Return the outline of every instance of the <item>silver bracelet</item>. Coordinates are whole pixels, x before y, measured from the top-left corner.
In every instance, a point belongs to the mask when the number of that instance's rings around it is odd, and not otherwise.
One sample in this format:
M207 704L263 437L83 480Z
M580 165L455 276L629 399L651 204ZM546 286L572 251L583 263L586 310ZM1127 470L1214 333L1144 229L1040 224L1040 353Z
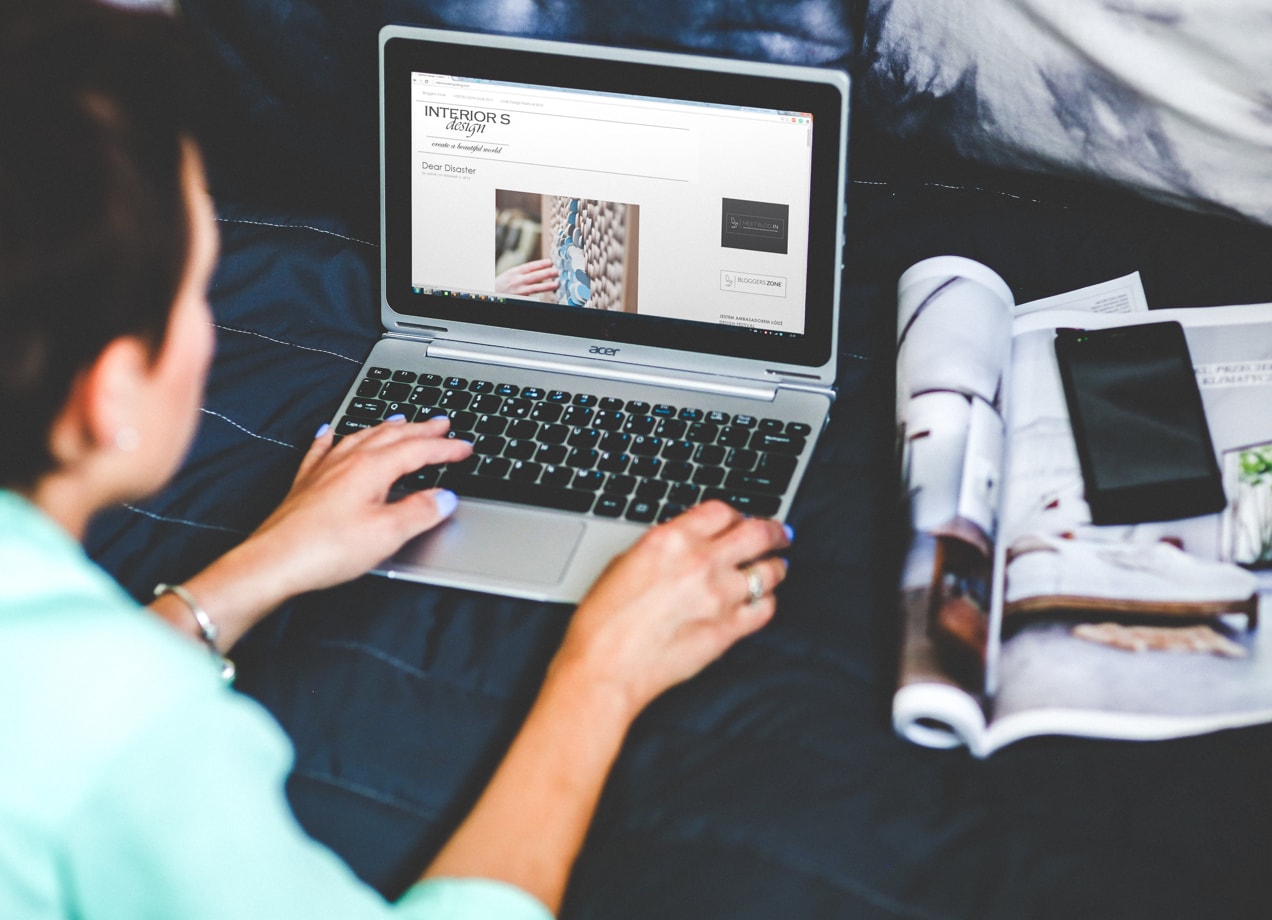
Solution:
M196 622L200 637L220 667L222 678L228 682L234 678L236 669L233 663L222 655L216 645L219 629L195 598L184 586L159 583L154 589L154 597L159 598L166 594L173 594L188 607Z

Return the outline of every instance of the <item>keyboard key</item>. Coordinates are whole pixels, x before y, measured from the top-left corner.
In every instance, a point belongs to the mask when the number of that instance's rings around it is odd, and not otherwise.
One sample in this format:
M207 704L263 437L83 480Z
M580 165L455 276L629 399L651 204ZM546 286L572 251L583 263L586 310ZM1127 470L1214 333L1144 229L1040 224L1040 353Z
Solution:
M565 411L561 418L561 423L572 426L583 426L587 425L592 421L593 411L591 408L579 406L570 406Z
M655 501L649 501L637 499L632 502L626 514L626 519L638 523L650 523L654 521L659 511L659 503Z
M725 471L722 467L706 466L701 466L696 469L690 480L695 484L710 487L719 486L723 481L725 475Z
M636 415L647 415L650 410L650 404L643 401L633 400L626 403L626 410L629 414Z
M503 455L515 460L530 460L534 455L538 446L537 442L527 439L513 439L509 440L503 451Z
M738 415L734 417L732 424L736 427L749 429L756 427L757 422L753 416L747 415Z
M585 427L575 427L571 429L567 442L571 447L580 448L593 448L598 444L602 437L602 433L596 429Z
M623 425L626 419L626 414L620 411L608 410L603 409L596 412L592 420L592 424L596 427L602 430L612 432L618 431Z
M657 518L657 523L663 523L677 516L687 510L687 506L685 505L673 502L667 502L663 507Z
M673 419L676 417L677 409L669 404L657 404L650 410L649 414L659 419Z
M604 397L599 400L598 407L602 410L609 412L622 410L626 403L621 399L613 397Z
M364 419L377 419L382 417L386 402L376 399L355 398L351 400L346 410L347 415Z
M803 437L805 438L811 434L811 426L805 423L793 422L788 422L785 428L785 433L794 437Z
M637 457L633 460L629 470L630 474L640 477L653 478L659 476L663 462L659 458L646 456L644 457Z
M595 491L601 488L606 480L606 475L598 470L578 470L575 475L571 485L572 488L590 491Z
M722 429L717 439L718 444L728 447L743 447L747 445L750 439L750 433L748 429L735 424Z
M544 399L544 392L541 388L535 387L526 387L522 389L521 396L525 399L533 401L538 401Z
M572 395L568 392L560 390L553 390L548 393L546 397L547 402L559 404L568 404Z
M505 399L499 411L503 415L510 418L526 418L533 408L534 404L531 400L523 397Z
M536 485L504 479L473 475L457 474L449 467L438 483L464 497L508 501L535 506L582 513L591 509L594 498L592 493L540 484Z
M471 401L470 408L474 411L480 413L493 413L498 412L503 402L502 398L490 393L486 393L475 396L477 397Z
M339 436L347 436L357 432L374 426L375 422L370 420L357 418L345 415L336 426L336 434Z
M536 422L526 419L518 419L511 421L505 434L510 438L519 439L534 439L539 431L539 426Z
M443 392L439 387L419 385L415 387L410 397L410 402L418 406L435 406L441 397Z
M632 438L629 449L630 453L636 456L647 457L657 456L662 449L663 441L655 436L638 435Z
M673 440L683 438L688 426L687 422L677 419L663 419L656 424L654 432L657 436Z
M751 449L762 451L770 451L789 454L798 454L802 452L806 444L805 438L788 435L784 433L768 433L761 431L757 431L752 435L749 445Z
M771 495L761 495L725 489L707 489L704 494L704 500L720 499L726 502L742 513L760 517L769 517L777 513L780 506L780 497Z
M456 389L450 389L444 392L437 405L444 409L453 410L462 410L467 409L473 396L464 390Z
M473 442L473 447L474 453L485 455L497 455L503 451L506 441L503 437L497 435L481 434L476 437Z
M417 378L416 372L405 370L395 370L392 374L392 380L396 382L411 384L415 382Z
M718 445L711 445L705 444L698 446L693 456L694 461L701 465L708 466L717 466L721 464L726 454L725 448Z
M521 392L518 386L506 383L501 383L495 386L494 394L503 397L515 397Z
M758 458L758 454L754 451L743 448L729 449L724 459L724 464L731 469L748 471L753 469Z
M418 379L419 384L440 388L442 384L442 378L436 374L427 373L421 375Z
M565 462L567 466L577 469L589 469L594 466L599 457L599 452L593 448L581 447L577 447L570 451Z
M602 451L597 462L597 468L608 473L621 473L626 471L631 459L630 455L620 452Z
M564 444L570 433L570 429L566 426L558 424L543 425L538 434L538 438L542 443L549 444Z
M604 486L604 491L608 493L625 496L631 495L637 484L637 480L634 476L622 474L610 474Z
M665 463L661 474L663 479L674 482L681 482L689 480L694 470L694 466L690 463L685 461L670 461Z
M651 501L660 501L664 496L668 488L668 483L660 480L647 478L639 481L636 487L635 494L636 498Z
M676 483L671 486L668 495L669 502L683 506L690 506L695 504L699 501L702 491L701 487L688 483Z
M390 379L392 373L389 368L379 367L369 367L366 374L368 378L381 381Z
M513 462L508 474L509 479L516 482L532 483L537 480L542 470L541 464L527 460L518 460Z
M490 435L502 435L509 421L499 416L491 415L480 415L474 427L474 431L479 434Z
M673 440L665 442L661 455L665 460L674 461L680 461L687 460L692 456L695 446L692 442L680 440Z
M624 425L622 430L635 435L645 435L651 433L656 423L655 419L651 415L643 414L630 414Z
M469 391L478 394L491 394L494 388L493 382L482 380L474 380L468 384Z
M480 476L495 478L503 478L509 471L512 461L506 458L497 456L484 456L479 463L475 473Z
M538 462L550 465L556 465L563 464L569 453L569 449L563 444L544 444L540 443L534 458Z
M582 393L580 394L575 394L572 401L575 406L584 407L595 407L598 401L597 396L590 394Z
M597 500L592 510L594 514L601 517L616 518L621 517L626 507L627 500L617 495L609 494L602 494Z
M716 410L707 412L704 420L710 423L723 426L731 423L731 416L727 413Z
M573 478L574 470L563 465L555 464L546 464L543 469L540 479L540 484L552 486L566 486Z
M413 389L409 383L395 381L384 384L381 392L380 397L386 400L397 401L402 401L408 399Z
M775 478L737 470L733 470L725 478L724 487L731 490L779 495L784 492L789 482L789 477L781 477Z
M356 396L364 398L373 398L379 395L382 384L381 382L373 379L367 378L362 381L356 391Z
M782 432L785 428L785 424L782 420L771 418L764 418L759 423L758 430L763 432L774 433Z
M403 416L405 421L412 421L416 413L416 407L406 403L394 402L389 402L385 404L384 417L387 418L397 415Z
M704 422L697 422L690 425L685 435L685 439L697 443L711 443L715 441L719 432L718 426Z
M530 412L527 417L535 422L546 423L555 423L560 419L563 410L561 406L549 403L537 403Z
M420 491L432 488L436 485L443 471L442 467L430 466L405 475L398 480L394 487L410 492Z

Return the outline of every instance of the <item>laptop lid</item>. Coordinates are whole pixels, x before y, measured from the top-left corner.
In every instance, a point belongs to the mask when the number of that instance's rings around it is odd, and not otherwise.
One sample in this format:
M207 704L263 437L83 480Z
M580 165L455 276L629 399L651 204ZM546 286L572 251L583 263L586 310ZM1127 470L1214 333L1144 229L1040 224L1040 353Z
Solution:
M576 360L829 386L834 378L843 227L848 81L843 72L389 25L381 32L382 318L388 332L550 354ZM507 282L518 267L548 277L550 289L533 291ZM521 251L507 254L508 235L519 237ZM538 226L538 238L527 246L521 234Z

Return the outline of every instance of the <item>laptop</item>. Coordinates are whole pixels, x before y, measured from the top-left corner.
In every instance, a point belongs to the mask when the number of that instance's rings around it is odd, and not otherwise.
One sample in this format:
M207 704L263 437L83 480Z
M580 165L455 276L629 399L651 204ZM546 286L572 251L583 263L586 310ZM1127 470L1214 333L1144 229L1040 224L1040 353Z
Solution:
M400 414L419 421L444 412L452 418L452 435L474 441L474 456L461 464L423 469L398 481L397 490L449 487L462 499L454 516L375 569L389 577L550 601L577 602L609 562L653 525L709 498L722 498L750 515L785 517L834 398L845 179L848 78L838 71L388 25L380 35L383 333L332 421L340 436Z

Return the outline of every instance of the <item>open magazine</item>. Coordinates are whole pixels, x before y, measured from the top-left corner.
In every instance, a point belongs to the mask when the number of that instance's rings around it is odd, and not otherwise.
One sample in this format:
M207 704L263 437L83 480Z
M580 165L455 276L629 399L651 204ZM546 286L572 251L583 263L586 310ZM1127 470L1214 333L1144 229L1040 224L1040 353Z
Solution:
M916 264L901 277L898 294L897 434L911 533L899 591L904 625L899 684L893 703L894 726L906 738L935 748L965 745L978 757L1025 737L1052 734L1159 740L1272 720L1272 636L1259 627L1259 605L1272 586L1272 304L1196 309L1148 310L1138 274L1034 303L1017 306L1007 285L988 267L959 257L939 257ZM1091 518L1054 349L1056 329L1092 329L1168 320L1182 323L1224 480L1227 507L1217 514L1148 524L1094 526Z

